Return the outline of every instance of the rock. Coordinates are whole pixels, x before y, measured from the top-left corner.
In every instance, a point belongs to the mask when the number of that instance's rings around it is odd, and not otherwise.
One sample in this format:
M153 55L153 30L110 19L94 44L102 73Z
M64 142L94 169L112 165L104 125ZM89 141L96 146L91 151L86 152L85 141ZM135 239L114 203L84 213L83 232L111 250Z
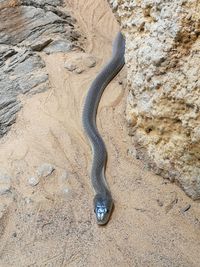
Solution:
M48 54L60 52L69 52L72 48L72 46L70 42L66 40L57 40L52 42L43 50Z
M29 75L24 79L20 79L19 84L20 90L21 90L23 94L30 92L32 89L36 88L40 85L46 83L46 85L45 91L46 90L49 88L47 81L48 81L48 75L46 73L40 74L39 73L35 76L31 75Z
M64 66L67 70L72 71L74 71L77 67L77 66L71 63L65 62Z
M6 212L7 206L5 204L1 203L0 204L0 219L3 217Z
M27 51L27 52L24 53L24 51L23 52L16 55L12 60L11 58L10 64L6 71L11 73L11 71L13 75L20 76L21 76L23 72L23 76L29 74L32 72L36 71L45 67L45 64L41 57L33 53ZM21 53L22 55L23 59L21 57Z
M25 197L24 200L24 201L26 204L30 204L33 203L33 199L29 197Z
M95 59L92 55L81 52L80 53L76 53L72 59L66 61L64 65L65 68L70 71L74 71L75 73L79 74L83 72L87 69L96 66L96 61Z
M0 136L2 136L8 131L11 126L16 120L17 112L21 109L22 105L17 98L17 94L24 93L22 94L28 93L32 90L36 91L43 86L43 90L47 90L49 87L48 76L45 69L45 64L39 55L26 49L18 49L18 51L7 47L2 46L2 49L0 49L0 60L2 63L0 69ZM7 62L8 58L10 60Z
M34 5L39 7L43 7L47 5L57 6L62 5L62 0L34 0L34 2L31 0L21 0L23 4L30 5L34 3Z
M4 45L0 46L0 66L5 64L5 61L9 58L16 54L18 52L13 49L6 46L2 46Z
M54 166L48 163L46 163L42 164L39 168L38 166L37 172L37 175L40 177L46 177L52 174L52 173L55 169Z
M9 175L8 177L8 175L4 173L0 173L0 195L2 195L8 193L11 187L11 179Z
M64 20L60 15L58 11L57 15L54 7L54 12L45 10L44 6L38 5L32 1L23 1L24 5L19 6L15 7L6 8L1 10L0 23L0 44L15 45L26 46L34 46L35 42L40 42L41 38L42 39L50 40L49 36L57 36L64 37L73 47L73 40L77 39L77 34L73 27L71 17L68 13Z
M134 140L139 154L141 154L144 161L149 163L152 169L164 177L177 182L186 193L194 199L200 198L200 146L199 129L200 119L199 115L200 105L200 83L199 79L200 75L199 30L199 13L196 7L192 2L182 1L148 1L108 0L117 18L121 25L122 31L126 39L126 53L125 57L128 75L127 76L130 91L127 103L127 108L126 112L129 125L133 130Z
M84 70L83 68L79 68L79 67L75 69L75 72L78 74L80 74L85 71Z
M0 28L0 137L7 133L11 126L16 120L18 111L23 107L17 95L24 94L35 95L33 94L44 92L50 88L50 85L46 68L45 63L38 52L47 49L47 53L60 52L64 52L68 51L75 46L79 48L78 39L80 35L74 28L75 19L70 16L69 12L65 12L62 7L64 1L58 0L48 0L42 1L22 0L20 1L12 1L1 5Z
M1 91L0 96L0 136L2 136L10 129L11 125L15 122L16 118L16 113L21 109L21 105L19 101L15 98L9 95L3 94ZM0 83L0 90L1 88L1 81ZM6 88L5 86L4 88Z
M90 56L86 56L84 60L85 65L90 68L92 68L96 66L96 61L94 57Z
M15 232L11 235L15 238L17 237L17 233Z
M28 178L28 181L29 185L34 186L36 186L39 182L39 178L36 176L32 176Z
M31 46L32 50L36 51L40 51L42 50L48 45L52 42L52 39L48 38L47 39L41 40L36 40L36 42L34 42Z
M69 189L66 187L63 188L63 193L67 195L69 194Z

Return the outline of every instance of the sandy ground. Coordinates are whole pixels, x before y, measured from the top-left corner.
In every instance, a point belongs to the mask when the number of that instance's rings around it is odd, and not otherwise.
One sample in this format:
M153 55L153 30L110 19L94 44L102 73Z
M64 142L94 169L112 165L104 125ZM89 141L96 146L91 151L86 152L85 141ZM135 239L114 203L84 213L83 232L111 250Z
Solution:
M47 55L41 54L46 63L52 89L44 93L29 97L23 97L24 108L20 112L16 123L9 133L1 140L0 167L12 176L12 185L11 192L0 197L0 205L2 212L0 219L0 266L75 266L185 266L189 267L200 266L200 208L199 203L191 201L176 185L171 184L146 170L144 164L133 158L134 149L131 145L132 141L128 134L125 119L125 106L127 92L125 80L126 70L124 69L107 89L103 96L98 115L98 124L107 146L109 155L107 174L108 180L115 202L115 208L110 223L105 227L97 227L92 208L93 192L88 174L90 169L91 151L82 129L81 122L81 112L84 98L89 85L104 63L108 60L111 53L113 39L118 30L118 26L105 1L99 0L68 0L66 8L73 13L87 39L85 46L86 52L94 56L97 61L96 67L87 70L80 74L70 73L64 67L64 61L76 58L76 51L66 55L60 54ZM28 184L28 178L35 175L37 167L46 162L52 164L56 169L50 176L42 178L37 186L33 187ZM192 207L185 212L189 203Z

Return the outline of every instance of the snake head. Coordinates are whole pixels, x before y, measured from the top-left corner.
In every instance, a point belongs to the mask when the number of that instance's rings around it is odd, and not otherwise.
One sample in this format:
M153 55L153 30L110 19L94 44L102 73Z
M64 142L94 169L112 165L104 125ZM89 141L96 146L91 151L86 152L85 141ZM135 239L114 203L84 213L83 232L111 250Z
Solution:
M97 194L94 199L94 211L96 215L97 223L97 224L102 225L106 225L109 220L110 216L112 212L113 206L113 201L111 196L109 195L101 196L103 195Z

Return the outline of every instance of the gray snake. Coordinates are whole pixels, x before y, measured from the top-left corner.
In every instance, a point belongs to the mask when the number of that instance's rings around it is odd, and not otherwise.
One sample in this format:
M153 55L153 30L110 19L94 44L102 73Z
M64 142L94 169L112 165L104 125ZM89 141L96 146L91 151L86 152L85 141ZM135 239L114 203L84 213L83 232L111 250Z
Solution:
M94 189L96 194L93 201L94 211L96 215L97 223L100 225L105 225L109 220L113 207L113 201L112 196L107 184L105 176L105 171L107 159L107 153L105 145L103 141L97 128L96 121L96 116L99 103L103 92L106 87L113 78L114 78L124 65L124 61L125 41L122 34L119 32L116 37L113 43L113 47L112 56L110 60L103 68L92 83L88 91L85 101L83 109L82 118L83 127L86 134L90 142L92 149L93 155L91 171L91 177L92 185Z

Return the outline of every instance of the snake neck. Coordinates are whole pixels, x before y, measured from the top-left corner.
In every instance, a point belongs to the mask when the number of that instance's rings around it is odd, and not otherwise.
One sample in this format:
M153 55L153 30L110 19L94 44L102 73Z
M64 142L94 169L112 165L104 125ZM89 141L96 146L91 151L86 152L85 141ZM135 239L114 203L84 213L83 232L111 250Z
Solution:
M92 184L96 194L107 195L111 195L105 176L105 165L104 165L101 170L100 172L96 171L98 169L92 169L91 176L92 180Z

